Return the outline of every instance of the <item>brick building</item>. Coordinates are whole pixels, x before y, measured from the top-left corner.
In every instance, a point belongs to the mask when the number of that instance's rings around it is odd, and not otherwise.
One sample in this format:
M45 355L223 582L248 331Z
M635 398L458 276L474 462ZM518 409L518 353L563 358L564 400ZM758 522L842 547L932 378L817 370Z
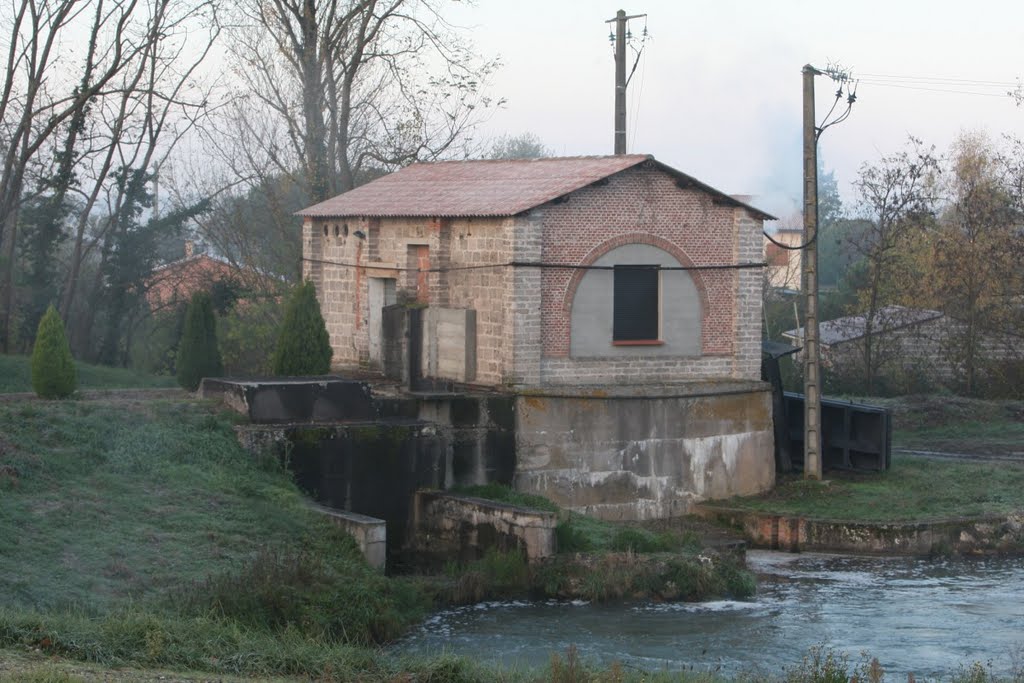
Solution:
M761 225L768 215L643 155L417 164L300 212L304 219L304 274L317 285L338 368L382 367L378 308L401 299L435 307L475 310L476 370L472 377L451 377L478 384L530 386L681 381L711 378L757 379L759 375L761 267L733 268L761 262ZM653 304L644 311L630 310L630 285L642 303L645 290Z
M469 161L416 164L302 211L304 275L316 285L338 368L371 368L394 372L396 349L402 373L518 391L523 398L517 406L517 486L549 495L567 505L611 517L667 516L685 512L690 500L764 489L773 482L770 403L760 378L762 223L772 216L644 155L504 161ZM410 328L393 320L408 309L421 311L409 345ZM595 414L591 401L600 401L601 424L588 424L584 413ZM680 458L688 458L693 470L670 476ZM570 435L556 445L547 434ZM651 499L637 508L637 496Z

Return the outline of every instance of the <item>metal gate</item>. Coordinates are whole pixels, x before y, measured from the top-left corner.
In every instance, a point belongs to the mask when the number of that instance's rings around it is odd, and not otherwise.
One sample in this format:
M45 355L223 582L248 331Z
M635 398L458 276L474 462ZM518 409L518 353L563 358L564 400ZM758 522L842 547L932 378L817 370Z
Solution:
M822 464L824 469L837 469L867 471L881 471L891 467L891 413L885 408L839 400L822 398L821 403ZM795 468L803 470L804 417L804 394L785 392L784 397L787 430L790 443L790 454Z

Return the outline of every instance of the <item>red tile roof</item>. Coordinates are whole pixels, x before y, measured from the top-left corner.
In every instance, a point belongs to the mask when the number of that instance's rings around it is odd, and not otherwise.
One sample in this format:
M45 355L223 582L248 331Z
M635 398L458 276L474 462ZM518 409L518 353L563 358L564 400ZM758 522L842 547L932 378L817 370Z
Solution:
M316 218L357 216L378 217L443 217L512 216L528 210L644 162L650 162L690 186L694 185L712 193L723 201L751 209L759 217L771 219L769 215L654 160L651 155L629 155L547 158L527 160L492 160L452 161L414 164L355 189L300 211L297 215Z

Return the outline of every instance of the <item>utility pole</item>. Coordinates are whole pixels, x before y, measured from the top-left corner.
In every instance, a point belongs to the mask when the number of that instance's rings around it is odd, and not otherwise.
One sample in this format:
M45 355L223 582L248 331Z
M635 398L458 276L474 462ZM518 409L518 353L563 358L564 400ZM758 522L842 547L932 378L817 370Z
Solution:
M615 45L615 101L614 124L614 155L626 155L626 89L627 85L626 64L627 23L629 19L640 18L647 15L633 15L627 16L625 10L620 9L614 19L607 20L606 23L616 23L614 36L610 36Z
M821 72L810 65L804 65L803 70L803 103L804 223L803 284L806 307L804 325L804 369L805 391L804 432L804 478L818 480L822 478L821 429L821 394L818 300L817 199L817 132L815 120L814 77Z

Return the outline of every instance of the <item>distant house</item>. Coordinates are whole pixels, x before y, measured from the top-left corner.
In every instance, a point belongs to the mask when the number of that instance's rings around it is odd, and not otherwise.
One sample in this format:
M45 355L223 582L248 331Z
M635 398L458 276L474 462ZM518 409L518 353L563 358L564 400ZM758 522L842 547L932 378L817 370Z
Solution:
M765 490L774 480L770 396L760 378L762 227L769 214L644 155L497 161L463 161L415 164L302 211L304 276L314 282L330 335L336 369L372 369L403 380L413 389L475 387L516 393L517 488L546 494L570 507L609 517L637 518L684 514L693 500Z
M871 333L880 336L898 336L908 339L934 336L936 326L927 324L943 318L943 313L933 310L908 308L896 305L890 305L877 310L872 320ZM863 339L868 332L868 320L866 315L851 315L819 323L819 342L823 360L829 359L841 349L850 349L852 344ZM804 327L784 331L781 335L795 346L802 346L805 333Z
M155 268L147 283L146 299L152 312L188 302L195 293L201 291L211 292L219 283L230 285L237 294L240 289L253 288L274 290L279 283L274 279L263 275L251 269L239 268L226 260L203 253L197 254L193 243L187 240L183 258Z
M878 310L873 319L871 333L874 338L874 363L880 374L898 378L915 375L931 383L946 383L958 377L963 369L962 345L960 339L965 329L963 323L934 310L889 305ZM822 362L836 374L864 373L864 343L868 331L867 315L851 315L819 323L819 334ZM981 361L1003 361L1021 358L1021 340L1007 335L986 334L979 340L978 351ZM803 345L804 331L802 327L785 331L782 336L798 347Z
M799 228L778 228L771 236L772 240L765 236L764 240L765 260L767 264L767 280L770 288L794 291L801 290L802 260L803 250L795 248L801 245L803 241L803 230ZM789 249L785 247L794 247Z

